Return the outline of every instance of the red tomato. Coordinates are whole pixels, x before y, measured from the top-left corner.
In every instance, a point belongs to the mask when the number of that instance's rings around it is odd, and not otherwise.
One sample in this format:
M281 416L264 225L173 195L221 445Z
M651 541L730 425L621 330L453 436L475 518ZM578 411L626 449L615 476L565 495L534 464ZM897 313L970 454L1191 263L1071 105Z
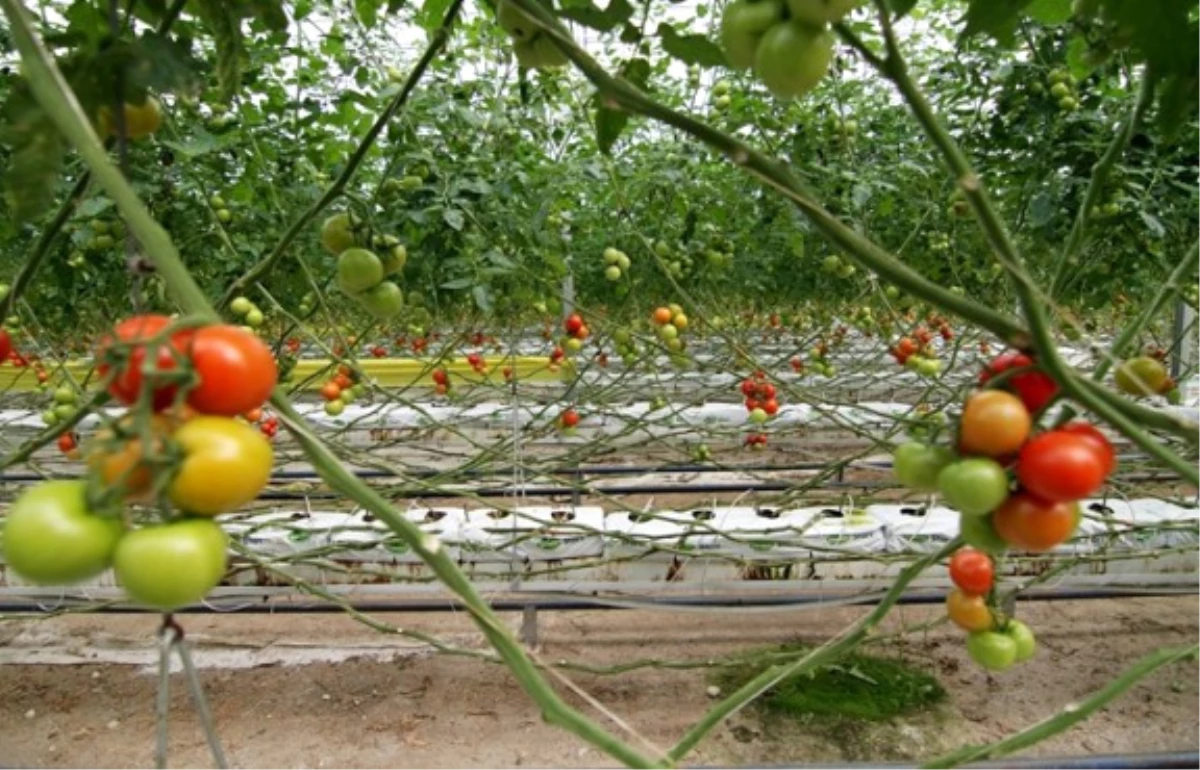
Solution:
M761 407L760 403L757 399L753 398L747 398L745 401L745 406L747 411L752 411Z
M321 388L320 393L323 398L328 401L339 399L342 389L335 381L332 380L325 383Z
M377 358L383 358L387 356L388 352L386 348L378 345L373 347L371 351L372 355Z
M774 416L778 412L779 406L775 398L771 398L763 403L761 407L766 414Z
M1004 387L1014 392L1022 401L1030 413L1036 413L1058 394L1058 385L1050 376L1039 370L1034 370L1014 375L1005 380ZM979 379L981 384L985 384L993 377L1013 368L1030 368L1035 366L1033 359L1024 353L1011 351L999 355L987 364Z
M448 377L447 372L443 369L435 369L431 376L435 384L441 386L445 386L448 382Z
M1086 438L1094 442L1094 446L1104 460L1106 477L1114 471L1116 466L1116 457L1114 448L1101 431L1091 424L1079 421L1075 421L1062 426L1059 430Z
M760 386L758 390L760 399L767 401L772 400L776 398L776 389L771 383L765 383Z
M949 572L952 582L963 592L970 595L985 595L992 590L994 579L994 568L991 558L983 552L969 547L958 550L952 557L949 563Z
M757 390L757 385L752 379L745 379L741 385L741 393L748 398L753 397Z
M187 351L200 382L187 394L187 403L199 413L233 417L259 407L268 399L276 383L277 371L276 363L268 347L255 335L233 325L215 325L198 329L192 334Z
M7 330L0 328L0 365L9 358L11 351L12 353L11 339Z
M116 326L112 335L106 335L101 341L97 359L100 363L97 368L98 375L103 378L108 376L110 370L109 359L120 359L123 363L113 375L108 387L109 393L124 404L130 405L136 402L142 389L146 355L145 341L157 336L171 324L171 319L162 315L141 315L127 319ZM156 348L155 369L160 372L169 372L177 367L176 359L181 358L192 332L184 331L173 335L170 340L163 340ZM178 386L168 385L156 389L150 398L154 410L159 411L173 403Z
M1066 541L1076 529L1081 515L1077 503L1047 502L1027 493L1017 493L1009 497L991 516L993 527L998 535L1006 542L1013 546L1036 552L1046 551Z
M572 409L566 410L568 411L563 412L560 418L561 423L564 428L572 428L578 425L580 419L578 413Z
M68 432L60 435L57 441L57 446L64 455L69 455L77 449L78 445L77 439L74 433Z
M564 328L567 333L573 336L577 336L580 331L584 326L584 322L580 315L573 313L564 320Z
M1094 437L1059 429L1040 434L1027 442L1020 452L1016 468L1017 476L1023 487L1031 493L1047 501L1064 502L1082 499L1095 492L1103 485L1110 459Z

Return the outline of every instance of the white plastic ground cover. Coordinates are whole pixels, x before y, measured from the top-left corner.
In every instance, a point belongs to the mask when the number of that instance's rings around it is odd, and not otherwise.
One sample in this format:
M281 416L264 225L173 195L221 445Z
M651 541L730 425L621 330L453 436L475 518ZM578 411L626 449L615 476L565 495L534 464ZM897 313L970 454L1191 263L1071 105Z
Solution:
M532 576L543 580L628 582L663 581L704 583L734 580L880 579L893 575L914 554L939 550L957 534L958 513L946 507L881 504L862 509L719 506L637 512L607 512L596 506L515 506L502 516L496 508L412 507L402 514L429 538L426 544L446 552L476 580L484 581ZM432 575L416 555L379 520L363 512L276 511L271 513L221 517L226 530L274 571L321 584L430 582ZM1048 554L1012 554L1001 563L1005 574L1030 575L1077 557L1086 559L1073 572L1090 576L1196 574L1200 540L1200 507L1184 507L1153 499L1083 501L1087 514L1075 539ZM230 582L237 585L273 585L279 582L258 568L235 568ZM0 565L0 589L16 591L29 585ZM115 586L111 573L84 584L80 590ZM930 577L944 576L944 568L933 568ZM234 554L235 567L250 564Z

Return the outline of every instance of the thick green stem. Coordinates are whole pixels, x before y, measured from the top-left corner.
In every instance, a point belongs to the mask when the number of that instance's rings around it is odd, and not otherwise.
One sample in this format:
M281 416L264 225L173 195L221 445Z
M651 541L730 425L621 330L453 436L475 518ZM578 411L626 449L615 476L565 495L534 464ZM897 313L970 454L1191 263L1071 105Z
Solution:
M378 137L406 103L429 66L448 41L451 29L461 9L463 0L454 0L445 15L441 26L435 31L428 45L398 93L368 131L348 160L343 170L325 193L307 209L292 224L272 251L231 284L218 305L222 308L261 279L276 265L299 234L338 198L365 158Z
M329 486L351 498L384 521L420 555L443 582L460 596L473 618L526 691L539 706L545 719L561 726L631 767L650 767L656 764L566 704L541 676L535 665L434 538L427 537L371 488L345 469L304 423L279 388L271 402ZM215 312L183 264L168 234L155 222L124 177L112 164L47 49L36 35L20 0L0 0L13 30L13 36L29 73L34 95L70 142L75 145L94 175L115 202L182 308L200 318L216 318ZM447 13L457 13L460 1Z
M1080 703L1071 704L1053 716L992 744L961 749L939 757L922 766L928 768L945 768L977 762L1014 753L1064 731L1087 718L1110 703L1135 684L1164 666L1195 657L1200 647L1193 645L1187 647L1161 649L1143 658L1115 679Z

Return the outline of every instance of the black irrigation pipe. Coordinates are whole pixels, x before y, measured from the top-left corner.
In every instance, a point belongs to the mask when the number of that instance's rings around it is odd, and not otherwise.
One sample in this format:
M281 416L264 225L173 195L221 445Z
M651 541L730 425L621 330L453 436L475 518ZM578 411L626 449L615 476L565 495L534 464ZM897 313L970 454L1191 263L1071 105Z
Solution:
M797 596L765 595L758 596L710 595L654 597L601 596L597 593L594 597L549 596L544 594L491 600L488 605L496 612L512 612L533 609L549 611L622 610L663 607L732 609L737 608L780 608L830 604L838 606L874 605L879 597L874 593L860 597L831 595ZM267 614L323 614L343 611L342 604L322 601L271 603L269 595L255 597L252 590L245 595L214 598L204 604L192 605L173 611L177 614L236 613ZM1121 598L1145 598L1194 595L1199 589L1190 587L1183 589L1159 588L1135 589L1058 589L1026 592L1022 597L1030 601L1076 601ZM454 598L415 598L410 599L381 601L352 601L347 604L360 612L461 612L466 607ZM0 601L0 612L23 613L47 612L46 605L53 602L57 608L69 604L96 601L59 597L45 601ZM904 593L897 603L911 605L942 604L945 600L945 591ZM151 614L155 611L131 605L114 604L95 611L101 614Z

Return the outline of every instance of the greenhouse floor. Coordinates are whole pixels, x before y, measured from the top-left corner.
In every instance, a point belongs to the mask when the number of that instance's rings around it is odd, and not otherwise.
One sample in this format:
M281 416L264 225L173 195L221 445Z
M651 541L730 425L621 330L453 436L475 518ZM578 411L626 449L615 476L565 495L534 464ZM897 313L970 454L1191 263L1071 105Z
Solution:
M596 766L614 764L576 739L545 723L503 667L475 660L432 654L412 642L372 631L343 615L183 615L230 764L236 767ZM984 743L1024 728L1087 696L1152 649L1194 641L1200 616L1195 596L1021 603L1018 615L1037 632L1041 648L1034 660L991 679L967 659L961 634L944 626L869 647L872 653L898 657L937 676L949 695L938 707L886 721L831 728L817 721L796 722L748 708L717 729L687 760L692 766L897 761L926 758L966 743ZM153 766L155 732L154 615L86 615L0 624L0 761L7 766ZM644 659L700 661L782 642L820 642L868 610L861 607L778 611L543 612L541 659L603 666ZM1033 756L1058 756L1195 750L1200 742L1196 662L1163 668L1081 725L1035 746ZM655 746L667 748L712 704L712 670L648 668L613 676L561 672ZM172 680L170 766L212 766L181 676ZM428 613L380 616L399 627L433 633L446 642L481 650L480 639L464 614ZM941 606L911 605L895 609L888 622L912 626L940 615ZM562 685L566 699L603 722L607 721ZM505 616L515 631L518 613Z

